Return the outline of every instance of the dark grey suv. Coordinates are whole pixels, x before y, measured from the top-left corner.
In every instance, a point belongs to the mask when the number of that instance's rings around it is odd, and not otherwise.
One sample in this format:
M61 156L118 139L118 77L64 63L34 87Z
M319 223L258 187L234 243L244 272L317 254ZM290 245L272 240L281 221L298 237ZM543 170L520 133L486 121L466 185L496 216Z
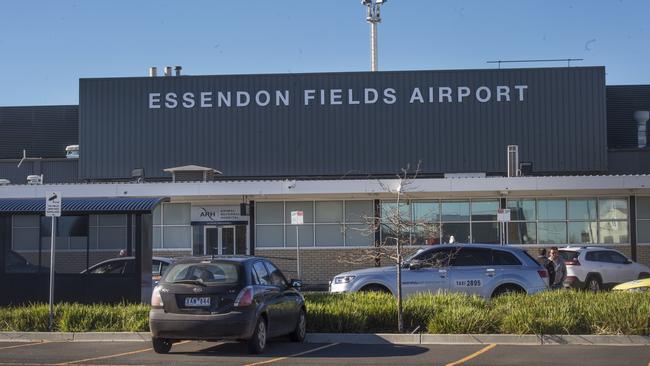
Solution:
M301 281L293 280L289 283L279 269L267 259L258 257L208 257L180 259L171 265L152 294L151 309L149 318L154 350L158 353L168 353L173 343L182 340L213 340L230 339L246 341L252 353L259 353L264 350L268 338L288 334L292 341L300 342L304 340L306 329L306 309L304 299L297 289Z

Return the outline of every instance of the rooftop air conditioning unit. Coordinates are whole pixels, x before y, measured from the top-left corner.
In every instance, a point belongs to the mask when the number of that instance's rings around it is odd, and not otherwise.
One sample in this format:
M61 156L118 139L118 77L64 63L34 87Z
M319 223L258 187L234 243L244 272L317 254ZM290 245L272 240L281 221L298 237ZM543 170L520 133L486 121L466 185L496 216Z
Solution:
M43 176L42 174L40 175L28 175L27 178L27 184L30 185L42 185L43 183Z
M6 179L0 179L0 186L10 185L11 184L10 180Z
M66 158L73 159L78 159L79 157L79 145L69 145L65 147L66 153Z

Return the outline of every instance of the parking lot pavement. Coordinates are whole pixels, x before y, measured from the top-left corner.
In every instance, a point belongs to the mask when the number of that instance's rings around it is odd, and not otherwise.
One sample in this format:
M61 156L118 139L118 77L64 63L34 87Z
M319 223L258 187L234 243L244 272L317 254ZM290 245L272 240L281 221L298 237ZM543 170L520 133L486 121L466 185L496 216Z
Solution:
M163 355L154 353L149 342L86 342L0 343L0 365L32 365L49 366L65 364L76 365L157 365L161 364L204 365L356 365L504 365L547 365L551 359L553 365L637 365L648 366L650 361L650 346L589 346L567 345L528 346L520 345L413 345L376 344L370 345L329 343L325 344L299 344L280 341L269 342L265 353L261 355L249 355L245 344L233 342L192 342L176 343L169 354Z

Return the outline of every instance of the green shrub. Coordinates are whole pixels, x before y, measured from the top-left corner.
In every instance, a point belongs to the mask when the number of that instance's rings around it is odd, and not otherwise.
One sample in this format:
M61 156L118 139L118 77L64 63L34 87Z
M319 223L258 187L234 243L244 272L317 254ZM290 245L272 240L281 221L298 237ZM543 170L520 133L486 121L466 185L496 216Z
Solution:
M534 295L510 294L489 300L462 294L419 294L404 300L403 309L405 331L414 331L445 334L472 333L559 334L607 334L650 335L650 293L599 292L593 293L578 291L549 291ZM308 293L305 296L308 313L308 332L366 333L397 332L397 305L394 297L384 293L356 293L346 294ZM55 308L54 330L70 332L99 331L148 331L148 305L134 304L105 305L58 304ZM0 331L48 331L48 306L44 304L31 304L26 306L0 308Z

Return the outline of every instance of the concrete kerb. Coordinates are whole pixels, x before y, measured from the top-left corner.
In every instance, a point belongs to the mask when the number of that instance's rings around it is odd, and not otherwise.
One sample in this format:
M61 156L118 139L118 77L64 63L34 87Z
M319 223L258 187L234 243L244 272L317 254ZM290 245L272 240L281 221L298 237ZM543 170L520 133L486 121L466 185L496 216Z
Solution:
M428 344L477 344L530 345L650 345L650 336L624 335L544 335L482 334L380 334L332 333L308 333L305 342L310 343L338 343L361 344L398 344L405 345ZM0 332L0 342L122 342L126 341L141 342L149 342L151 338L150 332L83 332L79 333L65 332Z

